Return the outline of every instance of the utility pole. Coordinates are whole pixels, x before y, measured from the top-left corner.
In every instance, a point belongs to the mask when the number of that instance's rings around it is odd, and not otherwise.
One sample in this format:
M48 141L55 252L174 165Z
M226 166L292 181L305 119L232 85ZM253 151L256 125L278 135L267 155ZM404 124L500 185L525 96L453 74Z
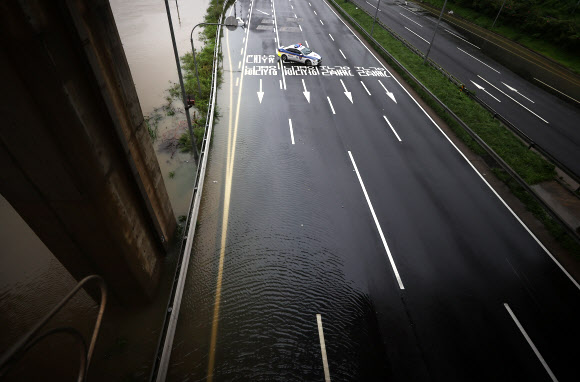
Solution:
M371 37L372 37L374 29L375 24L376 22L377 16L379 9L380 4L380 0L379 0L377 5L374 19L373 24L371 30Z
M168 0L165 0L166 9L172 41L173 47L176 63L182 95L182 99L186 116L188 128L190 136L194 157L197 163L199 157L191 123L189 111L190 106L187 104L185 90L181 71L180 62L175 39L172 23Z
M491 27L491 29L493 29L498 18L505 4L506 0L504 0L497 15L496 16L496 17Z
M433 36L430 43L426 54L424 60L424 64L426 64L429 53L433 44L436 33L443 14L446 6L447 0L445 0L444 4L442 9L437 23L435 28Z

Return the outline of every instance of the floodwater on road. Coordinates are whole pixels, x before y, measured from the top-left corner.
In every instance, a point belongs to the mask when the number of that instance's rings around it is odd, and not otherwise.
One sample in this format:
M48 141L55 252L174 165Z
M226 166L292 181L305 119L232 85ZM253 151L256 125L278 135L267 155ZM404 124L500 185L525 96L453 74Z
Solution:
M185 215L190 201L196 168L190 153L181 153L176 144L180 135L187 131L181 102L173 99L171 108L174 114L161 107L167 103L167 89L178 80L164 1L156 0L111 0L111 6L145 117L158 114L158 139L153 143L167 190L176 216ZM28 330L77 284L74 279L6 200L0 195L0 241L2 245L0 260L0 355ZM174 267L177 249L172 249L165 260L161 284L156 300L147 307L131 308L116 306L111 300L105 312L104 320L91 366L90 379L94 381L144 381L148 379ZM29 362L25 360L15 367L7 377L10 381L33 380L71 380L75 378L78 366L74 343L55 337L34 348ZM190 50L189 35L192 27L203 20L209 0L179 0L179 16L174 1L169 1L179 54L183 55ZM85 292L81 291L54 321L53 325L77 327L88 339L96 316L97 308Z

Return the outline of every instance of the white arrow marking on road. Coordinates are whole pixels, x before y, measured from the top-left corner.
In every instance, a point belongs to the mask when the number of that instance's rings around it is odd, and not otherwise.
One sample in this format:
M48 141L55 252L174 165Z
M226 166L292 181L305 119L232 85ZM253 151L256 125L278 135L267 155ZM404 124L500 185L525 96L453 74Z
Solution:
M470 80L478 89L482 90L488 94L490 96L499 102L501 102L501 101L486 90L485 89L485 88L471 80Z
M302 83L304 88L304 92L303 93L306 98L309 104L310 102L310 92L308 92L305 84L304 79L302 79Z
M352 96L350 91L349 93L348 91L341 78L340 81L345 91L344 93L351 102L352 104L353 102Z
M518 94L529 101L533 103L536 103L530 99L522 94L516 89L508 85L503 82L502 82L506 87L512 91L516 92Z
M397 102L393 93L388 91L386 87L384 85L379 79L378 81L384 89L389 97L396 103L397 103Z
M266 15L270 15L268 13L258 10L257 11L259 12Z
M260 79L260 89L258 93L257 91L257 94L259 99L260 105L261 103L263 98L264 92L262 92L262 79Z

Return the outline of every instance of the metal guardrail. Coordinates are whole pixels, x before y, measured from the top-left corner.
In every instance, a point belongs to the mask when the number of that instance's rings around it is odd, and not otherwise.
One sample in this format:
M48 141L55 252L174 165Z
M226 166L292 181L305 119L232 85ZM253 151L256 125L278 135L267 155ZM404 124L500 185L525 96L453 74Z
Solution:
M580 237L573 227L563 220L513 169L482 139L449 108L440 100L426 87L376 40L334 0L328 0L338 11L354 25L359 32L365 35L368 40L394 63L402 71L410 78L426 93L470 135L495 161L505 171L523 188L539 202L552 218L557 221L576 242L580 244ZM452 75L445 75L451 80ZM421 53L420 57L425 57ZM437 65L434 67L439 70ZM429 59L430 63L433 60Z
M199 159L199 165L196 172L195 181L188 212L188 217L183 232L175 274L162 328L158 342L149 381L165 381L176 325L181 303L181 299L189 262L201 199L210 143L212 134L217 90L217 75L221 36L221 27L217 27L213 61L212 83L209 98L210 102ZM227 7L233 1L225 1L218 23L222 23L223 15Z
M549 152L521 130L510 121L495 110L489 105L478 97L475 92L470 89L458 79L451 74L435 61L430 58L427 59L429 65L436 69L449 79L449 81L459 88L465 89L468 96L487 110L498 120L525 142L529 149L532 148L565 173L576 182L580 185L580 176L578 175L568 167L562 163ZM424 54L418 49L382 22L377 17L377 24L387 31L395 38L420 57L424 59ZM365 9L361 7L358 8L371 17L375 17ZM358 3L358 1L350 0L354 3Z
M107 300L107 290L106 285L101 276L95 275L91 275L86 277L78 283L72 291L67 295L41 320L27 333L7 351L0 357L0 379L8 373L13 365L17 363L26 353L36 345L52 335L61 333L69 335L75 339L79 348L80 366L77 381L81 382L85 380L87 376L90 363L94 350ZM70 327L62 327L51 329L39 335L41 330L63 307L84 285L91 281L97 281L100 288L101 298L99 310L88 351L83 336L77 329Z

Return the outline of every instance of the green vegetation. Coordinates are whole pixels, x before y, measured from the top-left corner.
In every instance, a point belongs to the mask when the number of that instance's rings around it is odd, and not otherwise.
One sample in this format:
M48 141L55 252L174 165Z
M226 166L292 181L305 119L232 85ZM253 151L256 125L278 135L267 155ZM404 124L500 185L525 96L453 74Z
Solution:
M196 47L196 58L201 90L201 96L199 93L195 71L193 56L190 52L181 57L182 64L184 69L184 83L187 94L195 95L195 107L198 111L201 117L192 121L195 139L199 150L205 130L206 117L209 109L209 97L212 83L213 61L217 26L204 26L200 33L201 39L204 44L202 48ZM204 21L210 23L217 23L223 10L224 0L211 0ZM190 140L189 133L184 133L179 140L181 151L190 151L192 146ZM179 86L177 84L168 90L172 96L181 97ZM219 67L217 73L218 78L217 82L218 86L222 83L222 71ZM220 52L219 59L223 58ZM217 118L217 112L215 116Z
M172 179L175 177L175 173L176 172L172 171L170 172L169 173L169 178Z
M382 28L375 28L373 36L381 45L448 107L481 138L513 169L529 184L533 184L554 179L556 175L554 166L529 149L511 132L492 117L490 113L462 92L442 74L432 67L423 65L423 59L411 51L387 31ZM580 256L580 246L568 236L564 229L545 212L539 203L501 169L495 167L494 173L509 186L513 192L565 248ZM427 104L446 122L458 137L466 143L471 150L486 159L488 156L484 149L471 138L467 132L418 86L385 54L378 48L377 50L414 89ZM350 2L340 2L338 10L343 13L347 13L352 17L367 31L371 30L373 19Z
M546 56L569 68L575 72L580 73L580 12L580 6L573 12L578 0L507 0L493 31L521 44ZM445 9L453 10L454 14L472 22L484 28L490 29L497 14L504 0L449 0ZM443 6L444 0L422 0L439 8Z
M159 110L155 110L154 112L144 118L144 121L147 127L152 142L155 142L157 140L158 134L159 123L162 118L162 115L157 111Z

